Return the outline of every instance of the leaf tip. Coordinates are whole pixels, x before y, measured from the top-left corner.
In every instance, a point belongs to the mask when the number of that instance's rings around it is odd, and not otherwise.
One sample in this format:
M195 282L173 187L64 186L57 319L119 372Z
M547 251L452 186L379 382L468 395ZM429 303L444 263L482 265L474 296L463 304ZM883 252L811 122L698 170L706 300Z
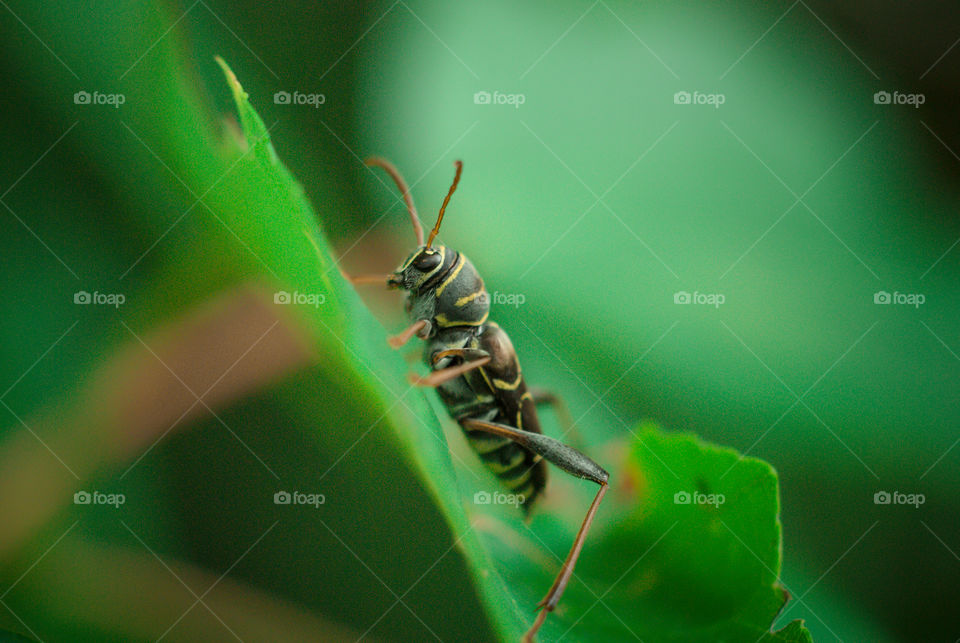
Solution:
M230 67L222 57L217 54L214 59L222 69L234 95L234 97L238 104L247 99L248 95L244 91L235 74Z

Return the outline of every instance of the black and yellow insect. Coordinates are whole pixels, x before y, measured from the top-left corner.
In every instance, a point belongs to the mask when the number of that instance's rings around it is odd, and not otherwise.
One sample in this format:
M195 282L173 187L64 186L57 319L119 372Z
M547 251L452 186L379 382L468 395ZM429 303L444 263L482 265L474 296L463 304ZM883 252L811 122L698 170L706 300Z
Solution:
M460 424L469 442L485 465L513 492L525 496L524 510L529 512L537 498L545 491L548 461L575 476L593 481L600 485L570 551L550 590L537 607L542 609L523 639L531 642L549 612L555 608L569 580L596 511L608 485L608 473L584 454L542 433L535 407L540 403L556 403L557 397L528 390L513 346L506 332L489 319L490 300L478 271L462 253L434 244L447 205L461 177L462 163L456 160L456 176L440 209L435 225L424 244L423 233L408 187L398 171L386 160L372 157L366 164L386 169L401 190L416 234L418 246L392 275L351 278L356 283L381 283L407 291L405 307L412 326L388 340L395 349L401 347L415 335L425 340L424 360L433 372L425 377L410 377L416 385L435 387L452 418Z

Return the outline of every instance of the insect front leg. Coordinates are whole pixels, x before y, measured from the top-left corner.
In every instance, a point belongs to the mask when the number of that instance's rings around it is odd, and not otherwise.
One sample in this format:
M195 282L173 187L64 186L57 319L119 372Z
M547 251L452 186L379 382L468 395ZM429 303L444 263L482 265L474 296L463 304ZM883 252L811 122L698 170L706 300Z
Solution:
M422 339L429 337L432 327L430 320L426 319L421 319L413 324L400 334L388 337L387 340L390 346L395 349L398 349L405 345L415 334Z
M390 275L369 274L357 275L351 275L342 270L341 271L344 277L354 285L362 285L373 284L387 286Z
M337 264L343 277L355 285L377 284L389 287L388 279L392 276L388 274L380 275L367 274L363 275L351 275L344 270L342 265ZM304 229L304 233L320 260L324 261L324 256L318 245L315 237L309 229Z
M454 348L437 351L431 355L431 365L436 366L438 362L446 358L455 357L459 357L468 362L476 361L484 357L490 357L489 353L483 349L473 348Z
M532 643L535 635L545 620L549 612L553 611L560 599L569 581L591 525L601 501L608 488L609 474L601 467L587 456L557 440L541 434L525 431L502 424L472 419L463 419L461 424L468 430L481 431L508 438L514 441L574 476L598 483L600 487L583 521L572 546L562 567L548 593L537 605L538 609L542 608L535 621L524 637L524 643Z
M451 357L461 357L464 361L459 364L434 371L426 377L421 377L411 374L408 378L413 385L420 386L435 387L462 375L467 372L487 364L491 359L490 355L481 349L462 348L460 349L449 349L436 352L431 359L431 364L436 365L440 360Z

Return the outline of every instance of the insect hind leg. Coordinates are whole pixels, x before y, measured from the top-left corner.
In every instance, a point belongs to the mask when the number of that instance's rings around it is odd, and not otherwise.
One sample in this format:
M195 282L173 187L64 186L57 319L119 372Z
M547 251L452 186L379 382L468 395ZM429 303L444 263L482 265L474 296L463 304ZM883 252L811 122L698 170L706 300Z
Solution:
M462 422L466 429L486 432L511 439L572 475L598 483L600 487L582 523L572 546L551 588L536 607L541 610L533 624L524 637L524 643L532 643L536 634L549 614L557 605L572 575L587 535L600 503L608 488L609 474L601 467L583 454L559 441L544 435L526 431L498 423L465 418Z
M472 430L482 431L509 438L570 474L576 477L590 480L602 485L607 483L609 475L602 467L577 450L549 436L519 429L503 424L467 418L463 420L464 426Z

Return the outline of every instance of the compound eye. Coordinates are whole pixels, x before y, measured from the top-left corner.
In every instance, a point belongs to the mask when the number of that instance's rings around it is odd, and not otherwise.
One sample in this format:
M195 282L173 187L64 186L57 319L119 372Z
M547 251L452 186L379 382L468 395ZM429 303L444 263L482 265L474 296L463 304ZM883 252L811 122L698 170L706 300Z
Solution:
M432 252L430 253L422 253L414 260L413 264L416 269L422 272L428 272L436 268L441 262L441 255L437 252Z

